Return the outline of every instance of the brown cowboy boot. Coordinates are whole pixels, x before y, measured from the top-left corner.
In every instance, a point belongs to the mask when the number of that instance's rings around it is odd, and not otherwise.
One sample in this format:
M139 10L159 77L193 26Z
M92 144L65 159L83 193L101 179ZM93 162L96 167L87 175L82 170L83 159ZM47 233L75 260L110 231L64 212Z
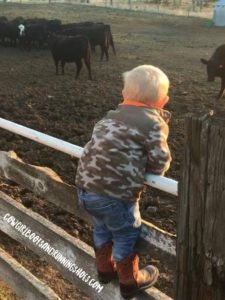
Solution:
M96 264L98 272L98 276L100 283L108 283L113 279L117 277L116 266L116 265L113 260L112 251L112 247L113 243L111 242L104 245L99 249L95 250L96 262Z
M117 263L117 271L119 279L121 295L126 299L133 298L138 291L146 289L154 285L158 278L159 272L157 268L151 265L149 265L143 269L139 270L139 260L138 256L134 253L132 253L126 258Z

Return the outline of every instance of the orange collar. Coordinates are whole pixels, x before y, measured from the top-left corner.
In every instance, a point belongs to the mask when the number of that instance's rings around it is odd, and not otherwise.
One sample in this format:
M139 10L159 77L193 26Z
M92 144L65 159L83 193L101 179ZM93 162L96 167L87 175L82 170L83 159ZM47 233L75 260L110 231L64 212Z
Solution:
M152 106L146 104L138 101L134 101L128 100L125 99L121 104L118 105L126 105L137 106L152 107Z
M152 108L156 109L162 118L168 123L170 119L171 115L171 113L166 110L163 109L159 107L148 105L138 101L131 101L126 99L121 103L120 102L119 106L126 105L144 107Z

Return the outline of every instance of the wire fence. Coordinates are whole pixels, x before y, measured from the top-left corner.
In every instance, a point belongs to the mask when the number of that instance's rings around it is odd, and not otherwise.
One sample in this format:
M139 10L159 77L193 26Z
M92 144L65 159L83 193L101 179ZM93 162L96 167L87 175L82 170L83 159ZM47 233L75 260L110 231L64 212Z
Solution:
M145 12L165 14L183 16L192 16L201 17L205 18L212 19L213 15L213 9L216 1L208 0L0 0L0 2L22 3L31 4L44 4L42 3L51 4L57 3L66 4L78 4L86 6L93 6L124 10L139 11Z
M137 1L133 0L102 0L81 0L82 4L99 6L108 7L119 9L124 9L138 11L151 12L156 13L169 14L189 16L193 15L194 16L200 16L208 18L212 18L213 6L214 2L210 2L207 0L192 0L194 1L188 0L141 0Z

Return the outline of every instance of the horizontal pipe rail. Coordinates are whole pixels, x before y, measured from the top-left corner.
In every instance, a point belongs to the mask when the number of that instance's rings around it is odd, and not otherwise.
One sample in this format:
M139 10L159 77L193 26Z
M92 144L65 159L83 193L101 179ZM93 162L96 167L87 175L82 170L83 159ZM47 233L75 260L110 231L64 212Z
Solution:
M54 149L65 153L75 157L80 158L82 154L83 148L64 141L59 139L37 131L10 121L0 118L0 128L4 129L32 140L50 147ZM169 193L176 196L178 195L178 182L172 179L161 176L149 174L145 174L145 184Z

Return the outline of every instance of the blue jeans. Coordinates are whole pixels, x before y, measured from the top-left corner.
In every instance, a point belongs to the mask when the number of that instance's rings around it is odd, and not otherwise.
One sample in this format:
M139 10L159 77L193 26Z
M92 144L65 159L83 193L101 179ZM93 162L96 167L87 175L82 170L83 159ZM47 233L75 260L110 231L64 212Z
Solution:
M78 197L80 205L89 213L94 217L95 224L93 236L95 249L99 249L105 244L111 241L113 242L113 248L112 252L115 262L118 262L135 251L135 244L140 234L141 220L138 203L127 203L114 199L88 192L82 189L78 188Z

